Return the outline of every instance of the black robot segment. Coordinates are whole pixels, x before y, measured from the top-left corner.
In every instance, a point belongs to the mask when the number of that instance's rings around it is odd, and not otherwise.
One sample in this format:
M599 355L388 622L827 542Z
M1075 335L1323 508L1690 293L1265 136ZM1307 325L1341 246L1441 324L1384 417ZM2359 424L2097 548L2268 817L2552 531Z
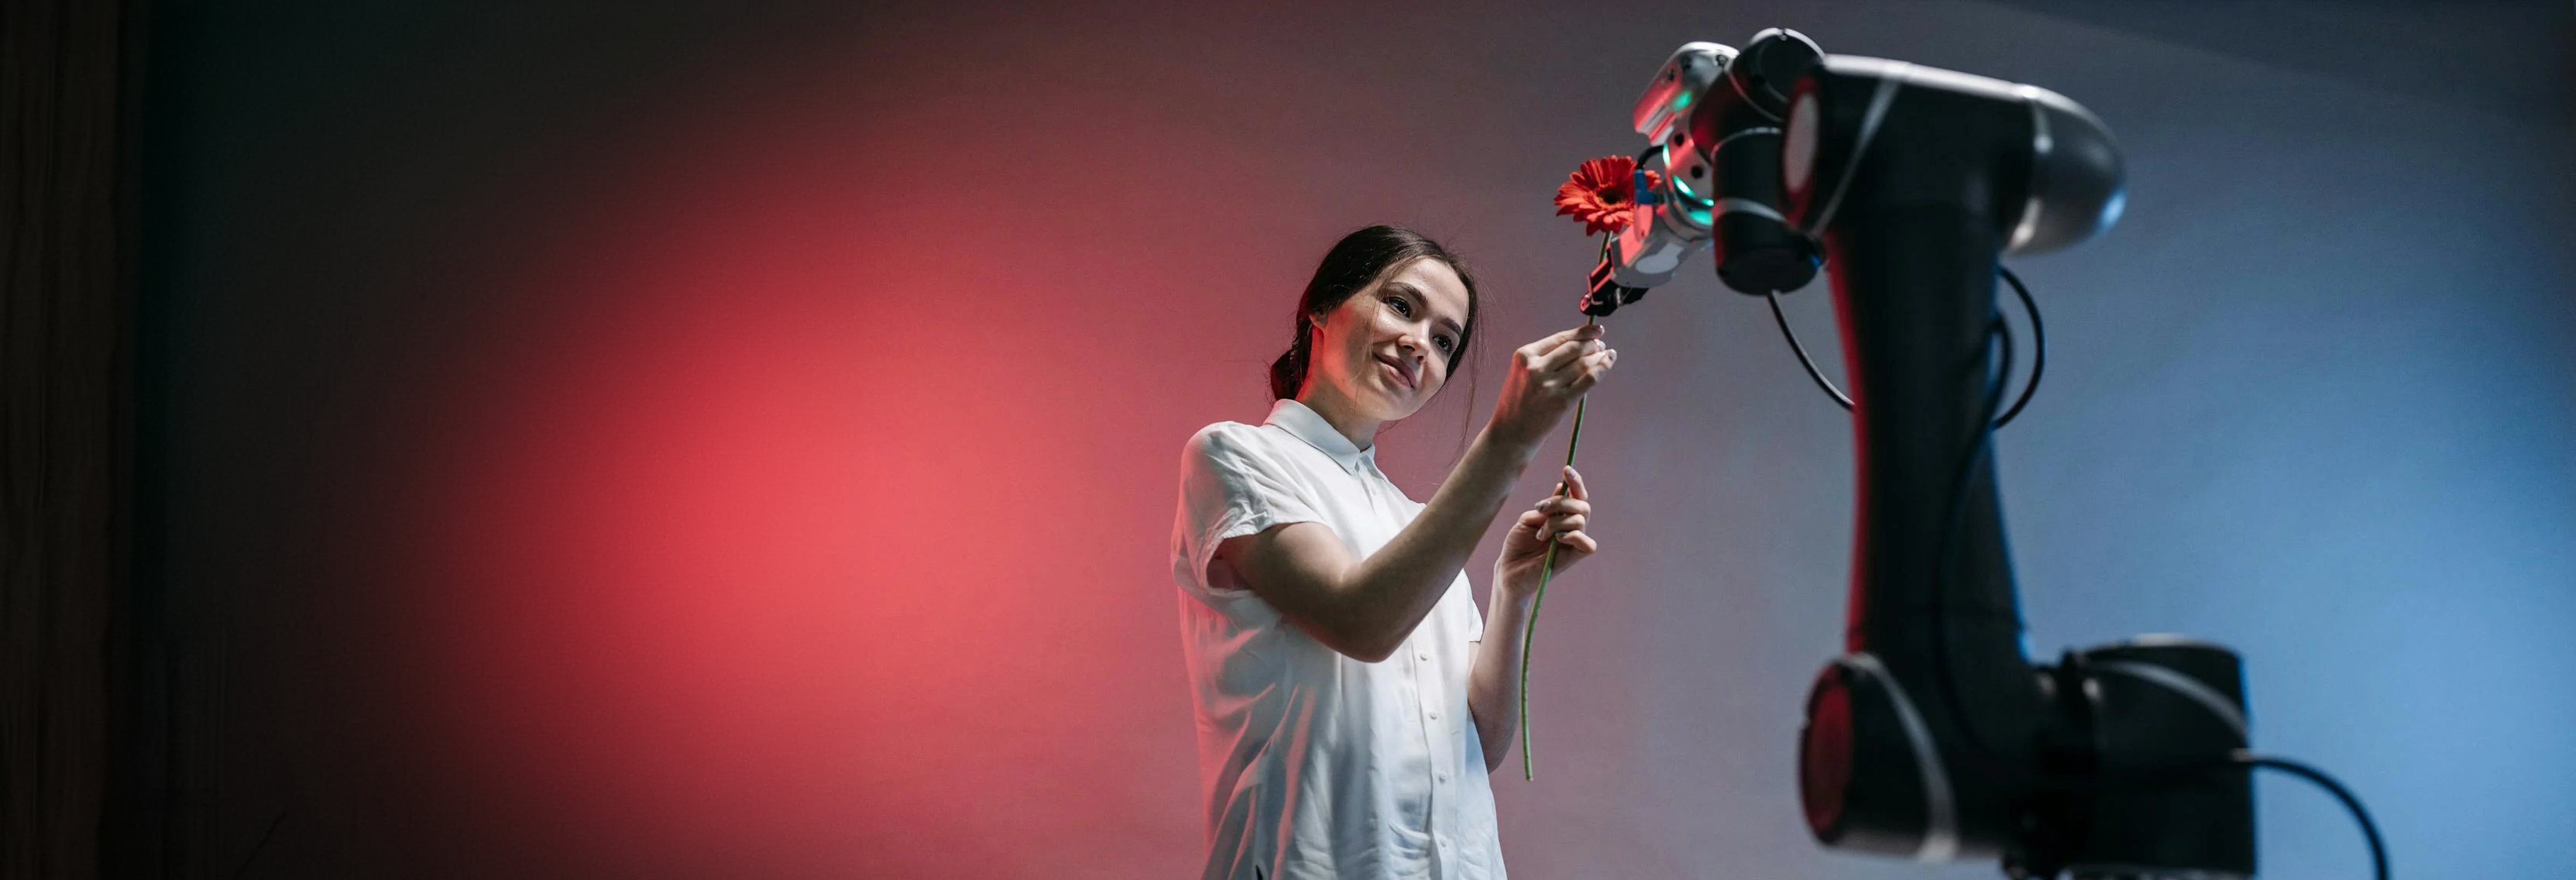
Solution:
M2251 782L2239 756L2249 743L2242 662L2229 648L2179 637L2145 636L2036 663L2028 658L1989 442L2011 355L1995 296L2001 257L2068 248L2108 228L2119 217L2125 180L2119 148L2102 122L2072 100L2042 88L1890 60L1827 54L1795 30L1761 31L1740 51L1710 42L1684 44L1652 79L1633 116L1661 189L1639 196L1639 217L1606 250L1592 287L1613 306L1670 279L1684 259L1708 250L1727 288L1769 297L1804 287L1821 268L1830 276L1845 352L1857 454L1856 524L1844 653L1824 667L1809 696L1797 770L1808 827L1828 847L1929 860L1996 859L2011 876L2249 878L2255 871Z

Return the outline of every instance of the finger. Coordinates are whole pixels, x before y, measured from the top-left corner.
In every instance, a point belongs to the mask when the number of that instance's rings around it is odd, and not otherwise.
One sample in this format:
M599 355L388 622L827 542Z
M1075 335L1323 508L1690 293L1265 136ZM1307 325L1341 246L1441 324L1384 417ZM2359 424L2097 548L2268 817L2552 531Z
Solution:
M1549 514L1588 514L1591 508L1588 502L1575 497L1558 494L1541 500L1532 510Z
M1583 355L1569 368L1593 374L1606 374L1615 363L1618 352L1605 346L1593 350ZM1595 345L1602 345L1596 341Z
M1605 332L1610 332L1610 327L1604 327L1600 324L1584 324L1584 327L1565 327L1525 346L1534 355L1544 355L1571 345L1582 345L1586 342L1600 342Z
M1598 373L1588 371L1578 374L1566 382L1565 386L1568 391L1578 396L1585 394L1599 384L1601 377Z
M1580 532L1570 532L1558 536L1557 540L1572 549L1578 558L1596 552L1599 546L1597 542L1587 534Z
M1590 353L1600 353L1601 340L1567 340L1559 345L1543 350L1528 361L1531 373L1536 373L1540 376L1558 376L1579 367L1579 361Z
M1533 360L1566 344L1581 339L1599 339L1604 329L1601 325L1593 324L1570 328L1548 335L1521 348Z
M1563 485L1567 487L1570 498L1588 501L1588 493L1586 485L1579 471L1571 465L1567 465L1562 468ZM1588 512L1590 506L1586 503L1582 512Z
M1537 539L1543 543L1553 541L1566 532L1579 530L1581 522L1567 523L1564 516L1551 516L1538 511L1529 511L1522 514L1521 521L1534 531Z
M1615 356L1612 350L1605 350L1588 356L1562 371L1573 375L1568 381L1566 387L1577 392L1587 391L1599 383L1606 375Z
M1547 342L1544 346L1545 351L1551 352L1571 347L1599 347L1604 345L1604 327L1594 326L1574 328L1572 334L1562 339Z
M1567 514L1552 517L1548 519L1547 531L1552 534L1559 534L1583 530L1588 520L1586 516L1579 514Z
M1546 521L1547 515L1544 511L1532 510L1523 512L1517 519L1516 527L1523 528L1536 529Z
M1564 342L1541 352L1530 360L1530 369L1534 372L1545 374L1560 373L1579 366L1579 359L1606 350L1605 344L1597 339L1577 339Z

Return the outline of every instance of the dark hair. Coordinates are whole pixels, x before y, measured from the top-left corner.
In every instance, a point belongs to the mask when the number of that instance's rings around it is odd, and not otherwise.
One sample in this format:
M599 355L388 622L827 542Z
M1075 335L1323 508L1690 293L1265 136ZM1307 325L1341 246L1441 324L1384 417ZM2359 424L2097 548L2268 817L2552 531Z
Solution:
M1439 243L1412 230L1393 225L1374 225L1345 234L1325 255L1299 301L1295 315L1295 333L1290 348L1272 363L1269 375L1270 389L1275 399L1295 398L1307 379L1311 354L1313 319L1336 308L1391 267L1420 258L1439 259L1456 273L1468 293L1468 307L1460 337L1447 356L1448 375L1455 375L1477 325L1477 283L1461 260Z

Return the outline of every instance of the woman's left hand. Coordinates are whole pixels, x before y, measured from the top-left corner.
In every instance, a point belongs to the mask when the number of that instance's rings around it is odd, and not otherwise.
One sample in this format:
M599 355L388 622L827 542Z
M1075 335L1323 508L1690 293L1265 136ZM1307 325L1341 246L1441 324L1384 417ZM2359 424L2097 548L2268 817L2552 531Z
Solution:
M1516 595L1525 596L1536 593L1551 543L1557 547L1553 570L1560 574L1598 550L1598 543L1584 531L1591 509L1587 490L1579 472L1569 465L1562 470L1562 495L1552 495L1520 514L1506 538L1496 565L1496 579Z

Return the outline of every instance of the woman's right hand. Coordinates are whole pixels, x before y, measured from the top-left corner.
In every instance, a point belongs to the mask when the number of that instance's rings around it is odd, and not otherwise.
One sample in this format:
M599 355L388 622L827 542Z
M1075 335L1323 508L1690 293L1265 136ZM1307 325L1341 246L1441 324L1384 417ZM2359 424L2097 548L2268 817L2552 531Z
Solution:
M1516 349L1496 408L1488 429L1498 440L1534 449L1572 408L1577 400L1608 373L1617 355L1601 341L1604 328L1596 323L1561 331Z

